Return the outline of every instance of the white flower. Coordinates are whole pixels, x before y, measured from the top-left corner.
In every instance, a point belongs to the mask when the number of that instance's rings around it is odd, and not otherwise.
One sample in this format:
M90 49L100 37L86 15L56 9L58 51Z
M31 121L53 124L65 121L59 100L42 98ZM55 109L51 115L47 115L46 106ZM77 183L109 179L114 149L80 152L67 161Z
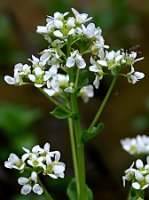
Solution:
M79 69L82 69L86 67L86 65L85 61L79 53L78 50L75 50L75 51L71 53L71 56L67 58L66 65L66 67L70 68L75 66L75 63Z
M149 152L149 137L145 135L139 135L135 138L128 138L121 140L121 142L122 148L132 155L148 154Z
M88 18L87 19L88 15L89 14L83 13L80 14L77 10L76 11L73 7L72 10L72 11L75 16L76 20L77 23L81 24L86 22L92 19L92 17Z
M46 163L47 165L45 169L44 170L44 174L46 174L52 178L56 179L60 177L60 178L64 178L65 164L63 162L59 162L60 158L60 152L58 151L53 151L54 155L54 161L49 158L51 157L47 156L46 157Z
M12 77L8 75L4 76L4 78L5 82L11 85L22 85L23 83L23 79L21 79L30 73L30 68L31 68L30 66L26 64L24 65L20 63L19 63L15 65L14 68L14 77Z
M138 58L137 57L137 52L132 51L129 53L125 52L127 53L123 53L125 56L125 58L127 62L127 64L132 66L135 62L140 61L144 59L144 57Z
M22 160L16 155L17 154L11 153L8 159L8 161L5 161L4 164L5 167L10 169L14 169L12 168L19 170L23 170L25 166L25 162L24 164L23 160Z
M93 84L97 90L99 86L99 80L100 80L102 79L104 74L103 69L103 67L106 67L107 65L106 61L102 60L99 60L95 61L91 56L90 61L91 65L92 64L89 68L90 71L95 72L96 76L94 81Z
M33 167L40 167L44 168L43 159L43 157L39 157L35 154L32 154L27 161L28 164Z
M134 161L131 166L130 165L130 169L129 167L125 172L125 176L122 177L123 183L124 188L125 186L125 181L128 180L126 181L131 181L133 179L135 171L133 168L134 164Z
M34 68L38 67L43 68L46 64L47 60L42 57L42 56L39 58L38 58L33 55L32 54L32 59L27 59L32 62L33 69Z
M139 80L144 78L145 77L144 73L136 71L135 71L133 66L131 66L131 70L128 74L127 72L128 83L129 82L133 84L137 83Z
M38 182L37 177L37 173L33 171L31 174L31 177L28 178L24 177L20 177L18 180L18 182L21 186L22 184L21 193L21 194L25 195L29 194L33 189L33 192L39 195L41 195L43 193L43 189L41 187L37 182Z
M88 99L94 96L94 90L92 89L94 89L92 85L89 85L82 87L79 94L82 98L85 103L86 103L90 100Z
M96 35L101 34L101 32L100 28L96 28L94 23L89 23L86 28L83 24L82 27L82 31L84 35L88 38L92 38L98 36Z

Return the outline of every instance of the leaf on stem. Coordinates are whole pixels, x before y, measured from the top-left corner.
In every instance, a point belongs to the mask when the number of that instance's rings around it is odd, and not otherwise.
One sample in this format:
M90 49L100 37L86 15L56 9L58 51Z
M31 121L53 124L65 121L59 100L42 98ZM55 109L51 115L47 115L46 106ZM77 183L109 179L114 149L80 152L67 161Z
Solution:
M101 133L104 127L104 124L102 123L98 123L100 124L96 127L94 126L89 132L88 130L83 132L82 138L82 142L84 143L90 139L91 139L100 133Z
M67 194L69 198L69 200L79 200L77 193L76 182L74 177L70 182L67 189ZM86 185L86 199L84 200L93 200L93 194L90 188Z
M80 70L79 79L78 78L78 83L77 87L79 88L83 88L82 87L87 85L89 81L88 78L88 74L87 70Z
M65 110L59 107L57 107L51 112L49 113L56 118L60 119L64 119L74 116L74 113L67 109L65 109Z

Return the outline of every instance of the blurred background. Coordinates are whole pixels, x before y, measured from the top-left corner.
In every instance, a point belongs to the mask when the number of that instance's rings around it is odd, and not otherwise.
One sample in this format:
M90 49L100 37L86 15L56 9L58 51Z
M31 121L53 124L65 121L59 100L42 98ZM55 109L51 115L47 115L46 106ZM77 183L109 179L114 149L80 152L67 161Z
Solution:
M13 74L13 67L17 62L26 63L28 58L33 54L37 56L37 53L44 49L47 45L42 36L36 33L36 29L37 25L45 25L45 21L46 15L52 15L56 11L67 12L72 6L82 12L87 12L92 17L95 24L103 29L103 35L107 44L113 49L130 48L136 45L140 45L139 51L139 55L146 58L135 65L136 69L145 73L145 78L135 85L128 84L126 79L119 79L106 108L101 117L101 121L105 123L105 127L103 133L90 141L86 145L86 165L87 183L94 193L94 199L113 200L125 200L127 196L128 187L123 188L121 178L125 169L129 167L133 158L121 149L120 139L127 137L133 137L139 134L149 134L149 74L148 70L149 60L149 47L148 43L149 27L149 0L144 0L140 1L136 0L47 0L0 0L0 200L30 200L34 198L38 200L45 200L44 197L38 197L31 194L26 197L19 195L20 188L17 182L18 173L12 170L5 169L2 165L12 151L21 156L22 150L22 146L29 148L36 144L42 145L46 142L50 142L52 150L59 150L62 154L61 160L66 163L66 178L62 180L52 180L48 178L44 180L47 187L55 199L67 199L65 192L68 183L73 174L70 146L67 123L63 121L54 119L49 113L53 107L43 95L36 89L30 86L16 87L7 85L3 80L3 76L7 74ZM88 126L108 88L108 84L105 80L101 85L99 90L94 98L87 104L79 102L83 124L84 128Z

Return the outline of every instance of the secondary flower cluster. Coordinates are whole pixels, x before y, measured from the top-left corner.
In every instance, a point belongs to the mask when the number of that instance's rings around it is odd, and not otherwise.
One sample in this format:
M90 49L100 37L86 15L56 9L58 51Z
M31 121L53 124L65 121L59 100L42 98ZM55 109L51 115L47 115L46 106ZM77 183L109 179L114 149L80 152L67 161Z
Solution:
M73 8L72 9L73 16L68 16L69 12L64 13L56 12L53 17L49 15L46 20L46 26L37 26L37 33L42 34L48 42L48 48L43 50L39 58L32 55L30 60L31 65L18 63L14 67L14 73L13 77L6 75L4 78L7 83L11 85L21 85L31 83L38 88L42 88L44 92L51 96L59 96L64 98L74 91L78 91L78 96L81 96L86 103L89 98L95 96L93 91L94 87L98 90L100 81L104 75L110 75L114 76L121 75L127 78L130 83L134 84L145 76L142 72L135 72L133 65L136 62L144 58L137 58L137 53L133 51L128 52L123 50L113 51L108 51L109 46L104 44L104 39L102 35L102 31L100 27L96 27L94 23L88 23L92 18L85 13L80 14L78 11ZM79 86L78 85L82 72L86 72L87 81ZM121 70L125 67L128 67L127 73L123 74ZM93 77L93 86L89 83L92 82Z
M129 154L138 156L141 155L145 155L149 154L149 137L145 135L137 135L136 138L128 138L121 140L121 144L123 149L129 153Z
M128 181L130 181L132 185L133 188L137 190L143 190L149 187L149 147L149 137L145 135L138 135L134 138L128 138L121 140L121 142L122 148L130 154L133 155L138 158L144 158L146 155L146 164L143 164L143 161L140 159L138 159L134 162L132 164L125 172L125 175L122 177L123 181L123 186L125 186L125 182Z
M55 179L64 177L65 165L64 163L59 161L60 159L60 152L58 151L50 151L50 144L46 143L42 149L39 145L34 146L30 152L30 150L23 147L23 150L26 152L19 158L16 154L12 153L11 153L7 161L4 162L4 166L7 168L12 169L16 169L20 171L20 173L22 173L26 171L31 171L30 177L19 177L18 182L21 186L22 184L21 194L22 194L26 195L32 191L37 194L40 195L44 192L42 188L38 182L39 179L38 174L42 173L43 175L47 175Z
M122 177L123 181L123 186L125 186L125 181L128 180L126 181L131 181L132 183L132 187L137 190L143 190L149 187L149 157L147 157L147 164L144 165L142 161L143 160L137 159L135 163L133 162L131 166L125 171L125 176Z

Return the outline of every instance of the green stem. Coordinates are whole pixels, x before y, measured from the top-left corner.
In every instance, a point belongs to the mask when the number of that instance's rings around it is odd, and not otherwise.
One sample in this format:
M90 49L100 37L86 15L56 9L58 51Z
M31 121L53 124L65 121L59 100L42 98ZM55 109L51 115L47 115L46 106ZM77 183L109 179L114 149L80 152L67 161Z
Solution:
M79 200L85 200L86 198L86 193L85 189L86 185L85 168L84 150L84 146L81 142L82 131L80 122L79 109L78 111L77 96L75 92L74 95L73 93L71 97L72 111L76 113L76 117L73 120L74 128L75 132L75 136L77 151L78 165L77 167L79 175L79 189L78 194Z
M48 200L53 200L53 199L47 190L44 185L39 178L38 176L38 182L39 184L42 188L45 195L47 199Z
M51 102L62 109L63 110L67 112L68 112L68 109L61 104L53 98L51 97L46 93L45 93L43 89L39 88L39 89Z
M142 190L137 190L131 187L129 191L128 197L127 200L135 200L133 199L138 200L144 200L144 191Z
M91 131L93 127L94 127L100 116L108 100L115 85L117 78L117 77L116 75L113 79L111 84L105 97L104 96L104 100L103 100L101 105L98 110L91 124L88 129L88 131Z
M73 164L75 176L76 177L76 181L77 193L79 193L79 187L80 189L79 184L79 173L78 169L77 165L78 167L77 158L77 151L75 137L74 133L73 126L72 118L68 118L68 124L70 136L71 147L72 153ZM68 104L67 102L67 106L69 107Z

